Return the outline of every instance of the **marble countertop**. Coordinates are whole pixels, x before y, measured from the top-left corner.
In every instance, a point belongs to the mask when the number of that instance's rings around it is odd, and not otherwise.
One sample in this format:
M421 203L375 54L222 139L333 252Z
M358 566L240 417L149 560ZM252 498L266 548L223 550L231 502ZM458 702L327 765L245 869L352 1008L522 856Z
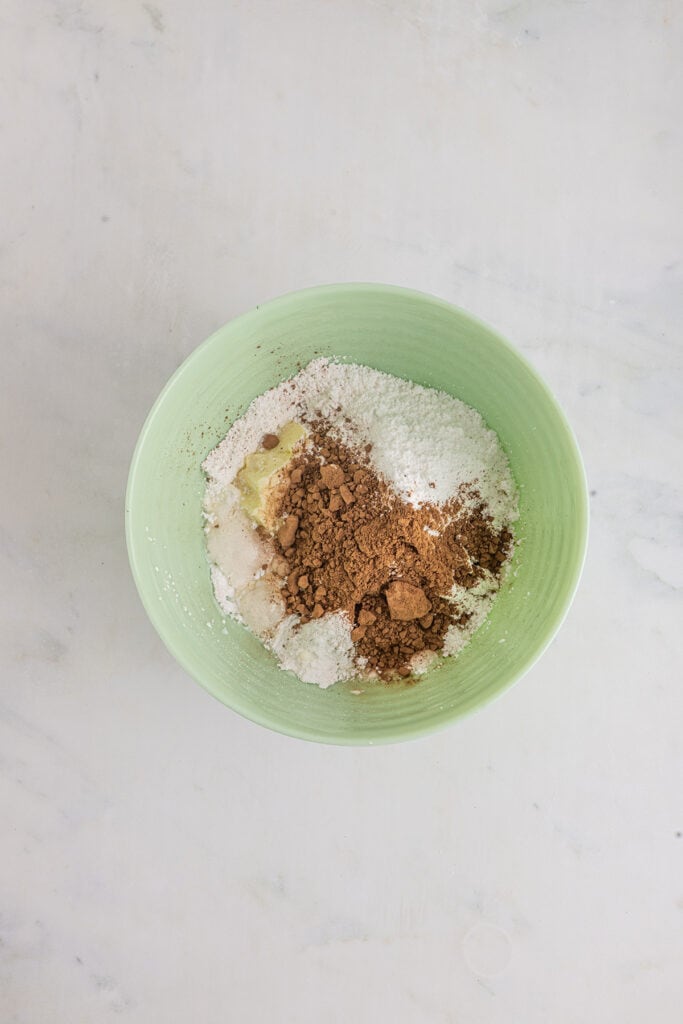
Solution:
M3 1024L220 1023L552 1024L679 1022L683 992L683 665L680 612L683 254L683 8L671 0L450 0L208 0L192 5L182 0L4 0L0 14L0 129L4 169L0 234L0 315L2 322L1 732L0 1013ZM545 376L575 426L591 482L592 534L583 583L563 630L533 672L491 707L434 737L383 749L339 749L303 743L262 730L217 704L172 661L145 616L129 573L123 535L123 496L131 450L148 408L172 370L212 329L268 297L318 282L381 280L433 292L472 311L508 336Z

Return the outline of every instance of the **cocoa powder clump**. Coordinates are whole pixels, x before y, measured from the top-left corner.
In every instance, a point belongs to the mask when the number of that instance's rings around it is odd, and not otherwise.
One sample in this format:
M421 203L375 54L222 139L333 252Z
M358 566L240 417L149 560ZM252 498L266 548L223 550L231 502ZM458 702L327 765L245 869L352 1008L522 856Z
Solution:
M409 621L416 619L426 618L431 611L431 605L423 589L401 579L393 581L385 588L384 595L388 604L389 615L392 620Z
M513 543L509 530L495 531L483 505L476 503L476 492L450 501L446 506L424 505L416 509L398 497L368 463L369 446L359 452L335 440L318 421L304 450L291 461L276 511L281 525L276 536L278 574L285 580L282 592L288 613L298 614L303 624L328 612L345 611L352 624L351 636L358 655L384 680L410 677L409 661L416 653L441 650L448 627L454 622L464 625L470 616L444 597L456 583L471 589L487 571L498 576Z

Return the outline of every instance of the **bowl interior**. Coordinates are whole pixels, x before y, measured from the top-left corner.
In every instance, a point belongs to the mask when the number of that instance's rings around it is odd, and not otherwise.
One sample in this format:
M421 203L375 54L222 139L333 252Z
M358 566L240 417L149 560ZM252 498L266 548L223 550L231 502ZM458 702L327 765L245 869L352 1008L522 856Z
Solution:
M587 535L587 499L583 467L572 433L551 394L532 369L502 338L461 310L423 294L386 286L340 285L307 290L272 301L222 327L185 361L160 395L143 428L132 463L127 498L127 535L132 569L146 610L166 645L188 672L218 699L252 720L286 733L325 742L370 743L404 739L438 727L492 698L517 678L535 661L560 625L580 576ZM446 659L414 686L366 686L360 696L352 694L355 684L339 684L327 690L303 683L278 668L273 658L248 631L222 616L212 596L200 516L204 482L200 462L255 397L321 354L363 364L448 392L479 410L501 439L520 491L519 542L508 577L487 621L457 659Z

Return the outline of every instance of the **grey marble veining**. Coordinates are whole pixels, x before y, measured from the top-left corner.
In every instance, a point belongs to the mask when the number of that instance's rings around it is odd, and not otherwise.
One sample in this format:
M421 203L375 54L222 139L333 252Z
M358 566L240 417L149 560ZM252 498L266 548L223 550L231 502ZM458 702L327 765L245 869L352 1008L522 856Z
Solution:
M407 1024L679 1021L683 986L683 791L681 603L681 495L683 256L683 9L673 1L350 0L187 4L181 0L5 0L0 17L0 133L4 163L0 236L2 504L0 512L0 787L3 825L0 882L0 1016L4 1024L293 1022L392 1020ZM526 679L486 711L434 737L396 748L349 750L306 745L261 730L216 704L172 662L146 620L128 572L123 535L123 495L131 449L148 408L173 368L215 327L267 297L313 283L376 279L433 291L476 313L511 339L544 375L570 416L584 454L591 489L592 533L583 584L562 632Z

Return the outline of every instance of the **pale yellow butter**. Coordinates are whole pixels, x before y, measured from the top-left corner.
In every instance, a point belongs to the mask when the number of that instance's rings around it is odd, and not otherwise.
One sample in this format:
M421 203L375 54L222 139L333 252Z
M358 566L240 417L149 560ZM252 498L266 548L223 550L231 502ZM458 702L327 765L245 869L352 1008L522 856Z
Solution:
M278 475L291 459L294 449L307 434L306 427L295 421L290 421L278 432L279 442L277 446L269 450L260 450L247 456L242 467L235 477L235 483L241 494L240 504L246 513L255 521L267 529L271 529L273 525L269 509L269 500L277 484Z

